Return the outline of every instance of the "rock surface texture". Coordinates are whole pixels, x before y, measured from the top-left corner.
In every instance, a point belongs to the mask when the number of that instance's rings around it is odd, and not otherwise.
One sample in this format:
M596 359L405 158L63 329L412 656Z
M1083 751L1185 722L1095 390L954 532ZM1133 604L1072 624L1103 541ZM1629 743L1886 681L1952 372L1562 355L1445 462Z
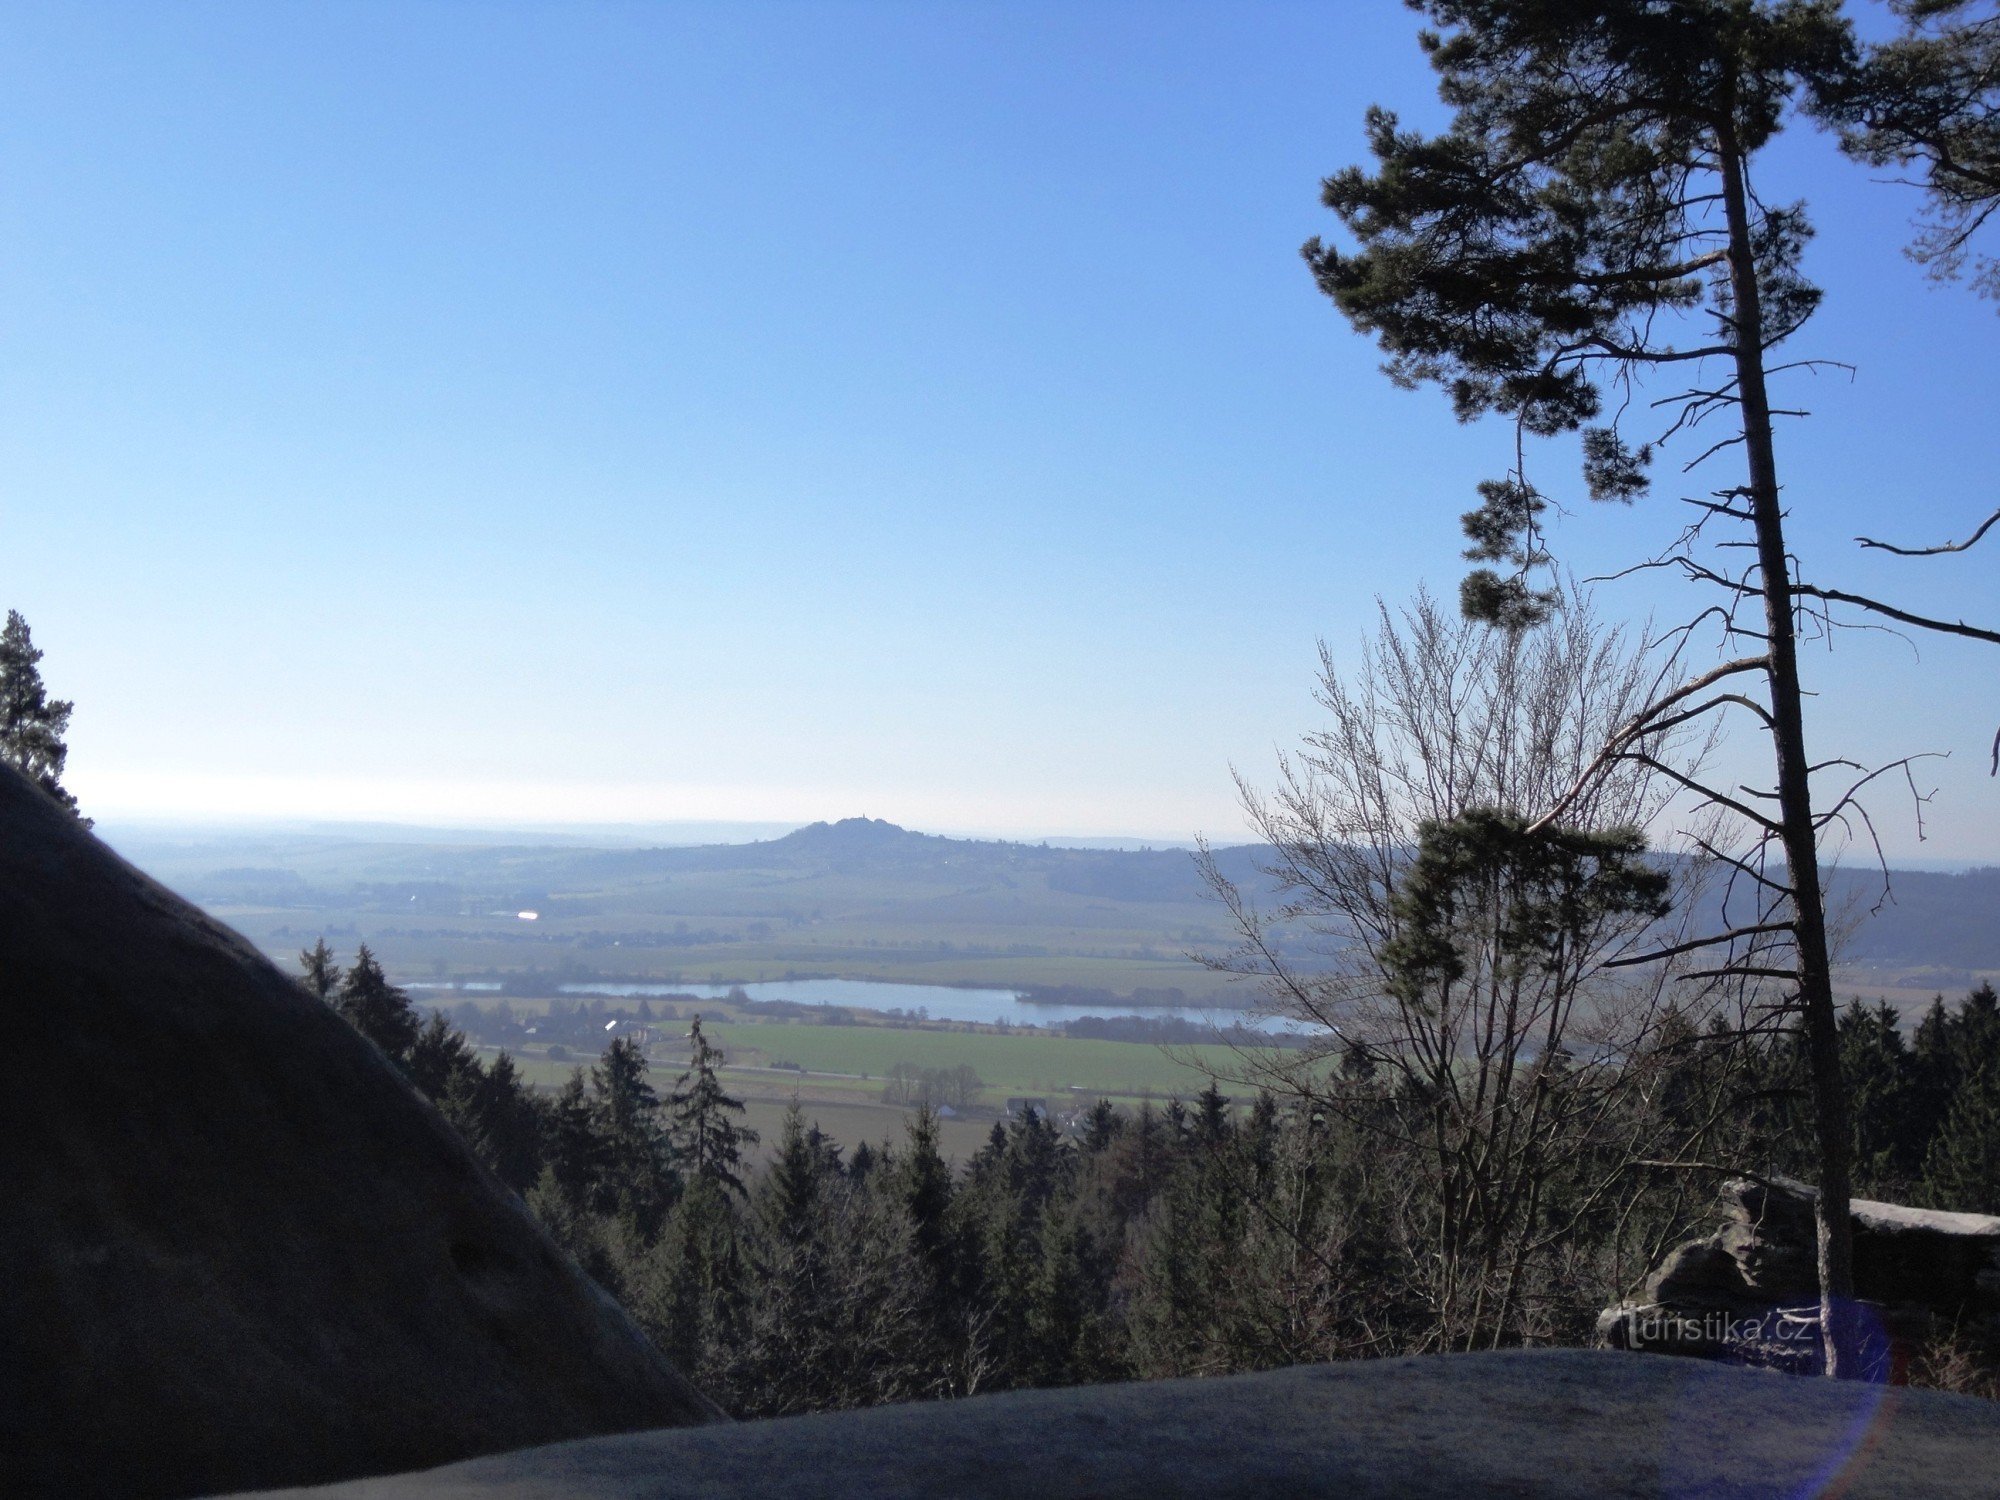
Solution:
M1018 1500L1268 1500L1323 1496L1349 1500L1477 1500L1503 1496L1566 1500L1680 1497L1992 1497L2000 1407L1960 1396L1803 1379L1679 1360L1590 1351L1539 1351L1311 1366L1245 1377L1041 1391L569 1443L400 1477L293 1494L320 1500Z
M1634 1298L1606 1310L1597 1322L1600 1338L1611 1347L1806 1370L1819 1369L1813 1188L1782 1179L1760 1182L1731 1178L1719 1191L1722 1227L1706 1238L1681 1243L1655 1268ZM1983 1334L2000 1331L2000 1217L1918 1209L1857 1199L1852 1203L1854 1284L1873 1355L1886 1376L1912 1343L1939 1327Z
M0 1492L12 1500L171 1497L408 1469L563 1438L712 1420L717 1411L662 1360L620 1310L565 1257L379 1052L229 931L128 866L11 769L0 765L0 1010L8 1067L0 1092Z

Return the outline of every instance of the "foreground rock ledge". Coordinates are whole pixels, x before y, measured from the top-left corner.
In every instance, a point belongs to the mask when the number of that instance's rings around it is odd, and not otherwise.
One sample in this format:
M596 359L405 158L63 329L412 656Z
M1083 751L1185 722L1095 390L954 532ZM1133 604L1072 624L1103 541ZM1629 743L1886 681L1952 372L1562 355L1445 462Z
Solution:
M410 1475L287 1494L329 1500L968 1500L1270 1497L1620 1497L1703 1496L1984 1497L1995 1494L2000 1408L1974 1399L1898 1388L1836 1384L1663 1357L1587 1351L1532 1351L1307 1367L1228 1379L1075 1388L572 1442Z
M1721 1226L1713 1234L1677 1245L1656 1266L1634 1297L1604 1310L1597 1321L1598 1338L1609 1347L1815 1372L1822 1363L1817 1331L1816 1188L1787 1179L1732 1178L1717 1189ZM2000 1333L2000 1216L1930 1210L1858 1199L1851 1202L1853 1282L1864 1361L1893 1370L1914 1346L1939 1333L1954 1331L1985 1343Z
M131 868L8 766L0 766L0 1020L8 1072L0 1093L0 1496L146 1500L403 1470L539 1442L703 1420L716 1414L474 1158L450 1126L371 1045L229 931Z

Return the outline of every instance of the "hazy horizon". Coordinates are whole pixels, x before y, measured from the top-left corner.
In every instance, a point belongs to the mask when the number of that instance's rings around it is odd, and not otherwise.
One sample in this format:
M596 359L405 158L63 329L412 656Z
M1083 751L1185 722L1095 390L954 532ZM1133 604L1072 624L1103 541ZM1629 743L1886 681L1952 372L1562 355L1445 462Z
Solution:
M587 847L686 847L757 842L779 838L806 827L871 816L857 813L829 817L771 821L687 820L538 823L506 820L437 824L395 821L243 817L236 820L134 815L99 818L97 830L112 845L172 836L251 840L264 837L299 837L446 845L460 843L532 845L538 841ZM1014 843L1076 849L1193 850L1196 838L1169 834L1022 832L988 828L921 826L888 816L879 819L914 833L959 840ZM1916 855L1890 857L1891 868L1932 873L1957 873L2000 866L2000 856L1956 858ZM1255 841L1242 837L1210 840L1215 847L1246 847Z
M249 816L232 818L129 814L97 818L97 830L109 843L140 835L208 835L225 838L283 835L337 838L404 835L421 844L467 838L485 842L547 838L578 844L686 846L709 843L744 843L782 837L803 828L870 815L859 814L772 821L680 819L644 822L586 821L539 823L527 819L436 823L364 819L327 819ZM880 818L908 831L955 839L1082 847L1193 848L1191 836L1119 833L1025 832L985 828L919 827L895 818Z
M18 10L0 66L0 162L11 188L0 372L15 418L0 435L0 602L31 622L51 693L76 702L67 784L98 818L243 816L443 823L783 822L842 808L1009 836L1246 836L1230 768L1268 785L1277 753L1316 727L1317 640L1348 663L1380 597L1452 596L1464 566L1457 518L1512 450L1503 423L1456 424L1436 393L1399 391L1310 280L1297 246L1339 226L1317 201L1320 178L1364 157L1363 111L1379 100L1419 127L1444 118L1404 7L796 4L449 7L106 4ZM1915 194L1877 182L1803 125L1764 154L1760 188L1807 201L1819 231L1805 262L1827 298L1786 357L1849 362L1781 376L1779 400L1814 412L1779 433L1794 549L1824 581L1974 620L1992 611L1992 549L1913 562L1855 548L1857 534L1916 544L1963 536L1990 504L1994 306L1906 261ZM1985 775L1999 705L1990 646L1864 632L1803 656L1814 754L1876 763L1921 751L1927 842L1904 795L1875 804L1891 857L1977 860L2000 851L2000 784ZM1682 526L1673 454L1654 497L1630 508L1585 504L1570 443L1535 460L1557 503L1553 549L1582 578L1657 553ZM1703 602L1650 573L1599 588L1606 620L1675 622ZM1722 753L1724 781L1769 781L1767 749L1747 729Z

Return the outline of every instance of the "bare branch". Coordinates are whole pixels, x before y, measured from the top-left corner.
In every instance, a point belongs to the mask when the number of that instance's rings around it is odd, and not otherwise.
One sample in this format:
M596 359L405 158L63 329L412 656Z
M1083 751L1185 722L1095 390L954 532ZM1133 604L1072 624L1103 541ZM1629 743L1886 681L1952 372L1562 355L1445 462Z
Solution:
M1621 727L1587 766L1575 782L1550 809L1532 823L1527 830L1530 834L1539 833L1559 818L1595 777L1620 756L1624 748L1635 740L1666 726L1655 722L1670 709L1724 678L1746 671L1765 668L1769 661L1764 656L1731 661L1687 682L1648 705Z
M1916 615L1859 595L1802 583L1794 583L1793 592L1829 601L1852 604L1920 628L2000 644L2000 632L1967 624L1962 621L1950 622Z
M1709 803L1728 808L1753 825L1775 836L1781 832L1781 825L1750 807L1644 753L1627 750L1614 757L1642 764L1702 797Z
M1688 941L1639 955L1621 957L1605 960L1602 966L1608 968L1633 966L1662 960L1702 948L1730 942L1742 937L1769 933L1794 931L1794 924L1790 922L1756 924L1739 927L1720 933Z
M1884 550L1900 556L1927 556L1966 551L1979 542L1988 531L2000 522L2000 510L1996 510L1963 542L1949 542L1931 547L1908 548L1866 537L1854 538L1862 547Z

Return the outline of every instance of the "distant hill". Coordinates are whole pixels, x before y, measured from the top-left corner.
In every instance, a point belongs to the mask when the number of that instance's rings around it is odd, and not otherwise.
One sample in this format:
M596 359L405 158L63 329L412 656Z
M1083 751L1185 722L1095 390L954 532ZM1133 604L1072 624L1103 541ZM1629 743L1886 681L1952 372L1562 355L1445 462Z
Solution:
M402 962L461 971L561 962L606 973L664 968L754 978L723 963L755 958L758 974L837 973L973 983L1131 987L1194 984L1204 976L1184 955L1228 947L1227 916L1210 897L1189 849L1085 848L924 834L875 817L815 823L755 842L673 845L494 844L371 827L345 839L325 829L164 837L114 832L120 851L191 899L219 910L274 951L315 932L348 933L406 955ZM1937 974L1936 987L1951 990L1963 972L2000 969L2000 868L1954 873L1895 871L1886 903L1879 874L1839 870L1828 877L1833 909L1854 919L1847 963ZM1247 844L1214 851L1218 867L1243 888L1269 895L1265 849Z
M1828 880L1829 904L1837 914L1848 913L1858 922L1845 954L1850 962L1899 967L1930 965L1965 970L2000 967L2000 868L1988 867L1953 873L1900 870L1891 872L1886 896L1881 872L1835 871Z

